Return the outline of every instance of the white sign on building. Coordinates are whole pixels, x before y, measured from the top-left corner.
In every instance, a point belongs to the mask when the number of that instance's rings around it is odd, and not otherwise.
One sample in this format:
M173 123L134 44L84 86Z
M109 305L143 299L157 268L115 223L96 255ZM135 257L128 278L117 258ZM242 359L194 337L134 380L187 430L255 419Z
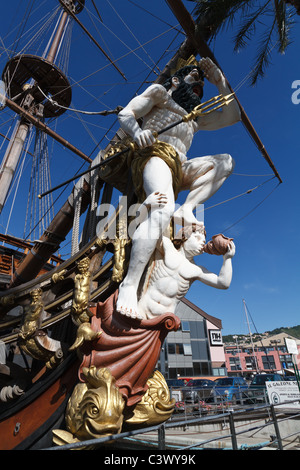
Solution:
M288 353L291 354L298 355L298 351L297 344L295 340L289 338L285 338L285 342L287 350Z
M210 340L211 347L212 346L223 346L223 344L222 335L220 330L211 330L213 329L209 330Z

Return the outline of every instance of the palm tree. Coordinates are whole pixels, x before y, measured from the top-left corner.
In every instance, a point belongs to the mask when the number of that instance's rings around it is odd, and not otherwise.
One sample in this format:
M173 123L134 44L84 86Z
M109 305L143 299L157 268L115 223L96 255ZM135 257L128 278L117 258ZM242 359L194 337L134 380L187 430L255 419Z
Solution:
M235 21L237 17L240 21L234 37L234 51L236 52L248 45L253 38L256 39L257 32L260 30L259 42L253 68L250 73L251 86L255 84L259 78L262 78L267 67L270 63L270 55L275 47L280 53L284 53L290 43L290 31L295 22L294 18L296 14L300 14L300 0L265 0L259 1L255 0L189 0L196 4L193 13L198 30L206 41L211 41L224 28L233 27Z

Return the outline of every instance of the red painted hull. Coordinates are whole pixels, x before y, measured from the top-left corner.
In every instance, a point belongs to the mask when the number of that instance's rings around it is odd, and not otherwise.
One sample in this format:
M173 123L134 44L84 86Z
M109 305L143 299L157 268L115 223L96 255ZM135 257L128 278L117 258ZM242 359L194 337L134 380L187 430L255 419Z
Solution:
M75 385L78 381L78 365L77 361L73 361L67 368L62 368L61 373L57 375L54 370L51 374L55 375L55 379L51 381L51 379L44 384L40 385L37 383L27 394L27 396L21 397L16 403L15 407L11 409L11 413L0 421L0 450L11 450L37 448L47 432L51 436L51 422L53 426L60 416L63 417L66 403Z

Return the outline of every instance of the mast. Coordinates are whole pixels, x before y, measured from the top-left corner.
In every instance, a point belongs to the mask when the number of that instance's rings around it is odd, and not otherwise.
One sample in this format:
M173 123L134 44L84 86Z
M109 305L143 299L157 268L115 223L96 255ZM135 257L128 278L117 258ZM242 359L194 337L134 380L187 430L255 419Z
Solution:
M24 145L27 135L29 131L29 123L22 119L21 119L18 124L16 131L15 136L8 147L4 156L3 167L0 174L0 184L1 188L0 195L0 214L5 204L5 203L11 184L16 169L18 164L22 149Z
M12 103L21 107L21 117L19 121L13 138L7 148L4 158L2 168L0 175L0 184L1 188L0 197L0 214L6 202L7 197L21 154L23 147L31 126L32 121L39 121L45 118L54 118L62 114L66 110L60 106L68 107L71 102L71 98L72 94L70 84L68 80L60 69L54 65L55 57L63 36L68 17L68 13L65 9L62 13L61 18L54 37L45 59L37 56L24 54L14 57L8 61L3 72L3 78L9 98L14 98ZM84 5L84 1L70 0L65 0L61 3L67 2L74 15L80 12ZM54 95L58 106L46 98L48 96Z
M259 373L258 365L256 356L255 351L255 350L252 338L252 334L250 328L250 327L247 310L245 301L243 298L243 302L245 311L246 319L248 327L252 349L255 363L256 372Z

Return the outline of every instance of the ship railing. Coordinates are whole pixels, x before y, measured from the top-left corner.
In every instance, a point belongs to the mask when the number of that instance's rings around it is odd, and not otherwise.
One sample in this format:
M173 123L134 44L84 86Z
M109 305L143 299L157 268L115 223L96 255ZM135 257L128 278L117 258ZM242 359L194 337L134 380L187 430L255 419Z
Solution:
M169 449L167 440L168 430L182 429L182 436L188 427L199 427L220 420L224 429L228 430L227 434L223 434L215 435L209 439L201 439L201 432L199 429L199 442L195 442L189 445L178 444L177 447L172 444L172 450L177 449L181 451L199 450L213 448L216 450L221 450L225 448L218 445L214 447L212 443L229 439L231 440L231 450L256 450L269 448L279 450L289 450L291 443L300 438L300 434L299 425L296 430L287 434L283 434L283 430L292 429L290 426L280 427L285 422L295 420L298 422L300 418L300 400L293 400L283 402L279 404L267 404L235 410L229 410L220 414L209 415L196 418L184 419L177 420L171 419L163 424L134 430L104 437L87 440L48 448L42 450L52 450L57 451L61 450L82 449L90 447L101 449L101 447L107 449L107 444L112 449L124 448L124 442L127 449L136 450L141 443L145 442L147 434L152 433L151 446L151 450L163 451ZM268 441L256 442L253 444L238 444L238 438L247 433L252 435L268 427L272 427L268 432L270 438ZM264 423L255 425L255 417L258 413L267 414L268 419L256 420ZM249 420L249 426L242 429L240 423L242 418L244 422ZM117 447L121 440L123 445ZM288 408L290 412L283 411ZM153 434L157 437L153 439Z

